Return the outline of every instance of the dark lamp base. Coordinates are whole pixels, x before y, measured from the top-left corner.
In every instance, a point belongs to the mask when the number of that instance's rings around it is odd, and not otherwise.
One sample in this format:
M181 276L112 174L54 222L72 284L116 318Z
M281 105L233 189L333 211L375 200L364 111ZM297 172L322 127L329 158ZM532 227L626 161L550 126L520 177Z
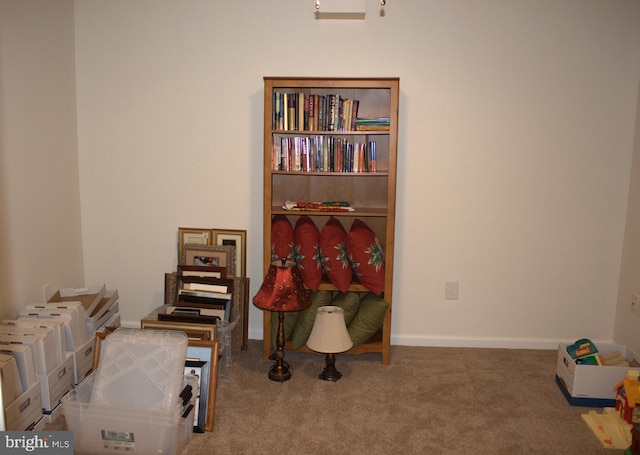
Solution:
M332 354L326 354L326 365L324 369L320 375L319 374L319 379L336 382L343 376L335 367L335 355L331 353Z
M284 364L280 365L276 362L271 368L269 372L269 379L273 381L284 382L290 379L292 375L288 367Z

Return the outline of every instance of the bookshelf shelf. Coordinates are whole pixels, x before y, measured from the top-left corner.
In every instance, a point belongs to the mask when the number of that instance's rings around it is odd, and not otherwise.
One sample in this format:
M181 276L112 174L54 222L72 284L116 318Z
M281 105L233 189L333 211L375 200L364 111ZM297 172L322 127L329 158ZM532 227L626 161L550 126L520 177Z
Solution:
M274 215L286 215L294 226L300 215L309 215L320 230L331 216L339 218L347 232L356 218L361 218L375 233L384 250L385 257L384 298L389 304L382 328L365 343L346 352L351 354L380 353L384 365L390 362L390 343L394 248L399 86L399 78L316 78L264 77L264 143L263 266L265 275L271 261L271 223ZM285 201L319 202L324 201L348 201L355 210L350 212L344 211L287 210L282 207ZM295 108L300 99L311 100L311 105L327 107L323 112L328 112L333 97L343 104L343 116L323 115L300 104ZM265 312L263 322L263 354L267 359L271 352L271 313ZM355 280L349 287L349 291L366 294L369 289ZM319 289L338 292L334 285L324 279ZM283 105L294 106L293 110L287 109L287 116L283 111ZM287 342L286 349L292 349L291 343ZM312 352L303 347L299 351Z

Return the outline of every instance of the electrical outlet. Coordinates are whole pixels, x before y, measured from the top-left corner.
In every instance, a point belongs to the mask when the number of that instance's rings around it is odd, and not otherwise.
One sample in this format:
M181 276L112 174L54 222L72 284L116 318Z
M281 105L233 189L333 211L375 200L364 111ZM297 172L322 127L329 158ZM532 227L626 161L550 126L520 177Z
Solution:
M632 294L631 297L631 312L639 316L640 316L640 300L637 294Z
M458 300L459 296L459 282L457 281L449 281L445 282L445 299L448 300Z

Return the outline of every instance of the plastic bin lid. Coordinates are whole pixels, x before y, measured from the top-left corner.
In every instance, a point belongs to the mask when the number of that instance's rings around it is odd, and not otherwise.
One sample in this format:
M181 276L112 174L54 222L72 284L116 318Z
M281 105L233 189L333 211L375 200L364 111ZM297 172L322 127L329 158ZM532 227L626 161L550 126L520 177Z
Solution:
M170 411L174 407L181 387L188 344L188 340L184 332L176 331L120 328L105 338L100 351L100 362L96 371L90 402L110 406L129 409Z

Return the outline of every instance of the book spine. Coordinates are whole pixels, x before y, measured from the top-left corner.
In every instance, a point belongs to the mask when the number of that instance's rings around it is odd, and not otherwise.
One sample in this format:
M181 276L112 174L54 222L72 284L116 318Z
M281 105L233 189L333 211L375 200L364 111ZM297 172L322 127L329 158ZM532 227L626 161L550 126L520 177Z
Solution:
M376 142L374 141L370 141L369 144L369 154L370 158L371 168L370 172L375 173L377 172L376 148Z
M288 130L297 130L297 120L296 109L297 97L295 93L287 95L289 96L289 125Z
M355 131L356 129L356 122L358 111L359 104L359 100L353 100L352 106L351 123L351 131Z
M309 100L308 115L308 130L310 131L314 131L316 130L315 119L315 103L316 95L312 94L311 94L308 99Z

